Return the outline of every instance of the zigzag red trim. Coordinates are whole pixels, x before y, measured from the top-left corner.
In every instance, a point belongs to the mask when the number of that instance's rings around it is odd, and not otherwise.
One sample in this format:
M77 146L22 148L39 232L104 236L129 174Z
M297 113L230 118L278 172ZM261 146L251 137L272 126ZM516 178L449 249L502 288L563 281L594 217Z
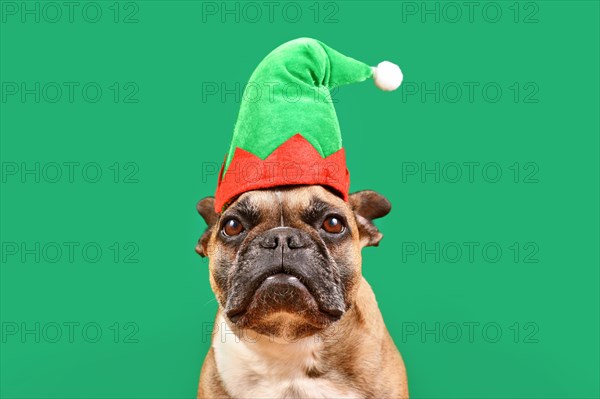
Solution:
M240 148L236 148L230 164L223 177L224 163L221 168L217 189L215 195L215 211L219 212L234 198L247 191L289 185L322 185L332 188L346 201L348 200L349 182L349 173L346 166L345 153L343 148L324 158L317 151L299 132L293 136L277 148L264 160L249 152Z

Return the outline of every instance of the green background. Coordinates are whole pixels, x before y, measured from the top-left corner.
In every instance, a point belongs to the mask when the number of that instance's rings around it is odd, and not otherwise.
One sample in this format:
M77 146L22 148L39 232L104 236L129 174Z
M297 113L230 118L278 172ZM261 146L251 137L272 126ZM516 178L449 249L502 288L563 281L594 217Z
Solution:
M239 105L241 90L259 60L280 43L301 36L315 37L344 53L371 64L387 59L400 64L405 76L404 90L384 94L368 83L340 88L334 95L349 163L352 190L376 189L393 202L393 213L377 223L385 236L379 248L365 248L363 269L377 296L385 321L407 364L411 394L415 398L599 398L599 337L598 210L599 8L596 1L479 2L472 15L463 3L371 1L276 3L272 19L264 2L256 2L263 15L241 3L178 1L96 2L81 13L87 2L79 3L70 22L65 5L57 22L54 9L44 9L45 2L3 2L1 33L1 154L3 169L1 200L1 398L193 398L216 306L208 282L207 263L192 250L205 227L194 209L196 201L215 192L217 167L226 153ZM77 82L72 102L66 89L56 102L52 83ZM16 87L34 88L40 82L39 103L34 95L9 94ZM40 20L19 12L38 3ZM52 251L76 243L73 258ZM79 162L71 183L64 162ZM84 325L100 326L103 335L94 344L95 329L82 330ZM21 175L20 169L37 167L41 176ZM71 340L64 323L79 323ZM91 102L96 84L102 89L102 98ZM89 22L98 7L103 13L98 23ZM61 165L62 178L54 181L55 162ZM103 174L97 183L85 181L93 178L97 167ZM229 6L235 14L210 14ZM95 82L85 98L81 88L90 82ZM432 174L406 173L415 166ZM97 246L103 251L98 261L92 262ZM476 162L471 180L466 164ZM61 326L61 338L55 341L56 325ZM468 244L475 248L471 259L466 252ZM463 175L454 179L458 164ZM23 327L35 332L21 335ZM470 338L467 325L475 326Z

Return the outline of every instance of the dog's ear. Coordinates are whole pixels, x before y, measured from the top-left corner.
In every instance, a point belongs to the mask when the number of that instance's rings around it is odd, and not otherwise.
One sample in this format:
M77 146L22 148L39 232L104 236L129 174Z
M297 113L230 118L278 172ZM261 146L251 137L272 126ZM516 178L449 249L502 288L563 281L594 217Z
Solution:
M197 210L207 224L207 228L198 241L198 243L195 249L198 254L203 257L207 257L207 247L210 236L213 228L215 224L219 219L219 215L215 212L214 208L214 204L215 200L214 197L206 197L198 202L197 206Z
M391 209L391 203L382 195L370 190L365 190L350 194L349 201L351 207L355 214L355 218L359 229L360 239L363 246L377 246L383 236L376 227L373 222L374 219L383 217L389 213Z

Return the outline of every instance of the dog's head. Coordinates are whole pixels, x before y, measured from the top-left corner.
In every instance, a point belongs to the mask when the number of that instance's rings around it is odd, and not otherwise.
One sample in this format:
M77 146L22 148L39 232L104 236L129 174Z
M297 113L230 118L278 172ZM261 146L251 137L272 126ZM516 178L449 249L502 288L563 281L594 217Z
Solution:
M377 245L383 236L371 221L389 213L391 205L387 199L372 191L363 191L351 194L347 203L321 186L294 186L294 187L252 191L242 194L221 213L214 212L214 198L208 197L200 201L196 207L208 226L195 249L200 255L209 257L210 282L222 310L229 322L239 329L250 329L261 334L295 339L314 334L340 319L351 305L361 278L361 250L363 246Z

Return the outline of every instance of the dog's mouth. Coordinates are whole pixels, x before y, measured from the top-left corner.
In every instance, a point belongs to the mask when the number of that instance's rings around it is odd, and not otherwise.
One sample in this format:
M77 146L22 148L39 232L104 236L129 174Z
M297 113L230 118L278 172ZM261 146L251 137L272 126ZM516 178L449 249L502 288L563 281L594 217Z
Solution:
M310 290L310 286L305 285L302 276L279 272L265 277L254 291L249 290L243 301L237 301L237 305L226 309L226 315L236 325L245 326L255 323L275 313L287 313L301 316L316 327L323 326L340 319L344 311L335 307L330 307L319 304Z

